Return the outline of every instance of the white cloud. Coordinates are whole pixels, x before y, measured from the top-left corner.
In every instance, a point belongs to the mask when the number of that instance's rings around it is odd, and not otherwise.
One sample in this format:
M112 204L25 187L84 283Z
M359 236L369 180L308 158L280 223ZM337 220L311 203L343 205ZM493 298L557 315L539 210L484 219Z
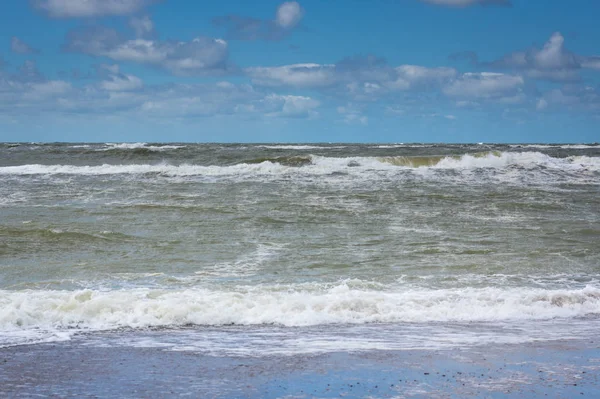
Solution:
M493 62L484 64L491 67L508 68L519 70L526 76L535 79L539 79L560 82L570 82L577 81L581 79L579 72L581 68L600 69L600 62L598 62L597 57L587 57L574 54L565 47L565 40L563 36L560 32L554 32L542 48L534 48L524 51L519 51L508 54Z
M458 72L453 68L446 67L432 68L414 65L403 65L396 68L396 71L404 78L414 83L419 82L426 82L434 80L436 81L448 79L455 77Z
M198 37L189 42L185 42L169 43L164 50L166 54L165 60L161 64L167 69L176 74L183 75L192 75L206 71L217 70L223 70L226 68L225 63L228 57L228 46L227 42L221 39L215 39L204 37Z
M135 90L139 89L143 87L143 83L141 79L137 77L132 75L120 74L110 74L105 81L100 82L100 87L105 90L110 91L128 91Z
M91 17L95 17L113 15L129 15L137 12L155 1L156 0L32 0L33 5L39 9L45 12L51 17L64 18Z
M128 61L140 63L158 64L162 62L168 57L169 47L163 47L159 44L151 40L139 39L135 39L126 41L116 46L100 52L95 55L102 55L118 61Z
M145 38L153 36L155 32L154 24L148 15L140 17L134 17L130 19L129 24L134 31L137 38Z
M277 67L256 67L248 68L244 71L252 78L254 83L265 86L288 86L300 88L308 88L323 87L331 85L336 82L337 78L335 75L334 65L311 64L296 64Z
M536 105L536 109L540 111L545 109L548 107L548 103L547 100L543 99L539 99Z
M255 91L249 85L225 85L219 82L215 84L186 84L149 87L140 92L135 92L136 98L137 112L152 118L168 118L205 117L219 115L228 115L236 113L252 114L262 116L271 111L260 106L265 94Z
M561 105L572 105L580 102L580 98L574 95L566 93L561 89L552 89L544 94L544 99L546 102L546 104Z
M287 87L329 90L337 91L341 95L349 95L356 99L369 100L392 92L423 88L431 88L438 87L455 77L457 73L455 69L443 67L439 68L431 68L413 65L403 65L393 68L369 58L355 58L344 60L337 64L295 64L276 67L255 67L245 69L246 74L251 77L254 84L262 86L275 87Z
M540 51L533 51L532 55L533 59L533 65L538 68L545 69L556 69L577 67L578 64L573 55L564 48L564 38L560 32L555 32Z
M68 33L66 42L63 48L68 51L84 53L96 56L103 56L118 61L124 61L150 65L163 68L177 75L198 75L210 73L221 73L227 68L228 48L227 42L221 39L216 39L205 37L198 37L188 42L180 41L165 41L142 39L122 40L116 31L104 28L85 28L87 29L74 30Z
M443 83L452 79L457 75L457 71L453 68L445 67L431 68L414 65L403 65L395 68L398 75L396 80L392 83L392 87L402 90L413 88L420 85L430 86Z
M277 9L273 20L263 19L240 15L233 14L218 16L212 19L212 23L218 27L222 27L226 29L225 37L230 39L239 40L280 40L286 37L296 28L303 17L304 11L296 1L288 1L279 5Z
M70 83L63 81L47 81L45 82L25 84L22 88L23 90L22 94L23 98L28 100L37 101L53 98L69 93L72 89L72 85Z
M543 93L536 103L536 110L554 109L553 111L577 110L582 111L590 111L596 114L600 111L600 91L595 87L577 84L569 84L559 88L552 89Z
M337 113L344 116L342 122L352 125L353 124L359 124L364 126L368 125L368 116L364 115L360 107L358 107L352 104L348 104L347 106L341 106L337 107Z
M312 118L318 116L319 101L311 97L258 91L248 84L236 84L224 81L204 84L171 84L152 86L146 86L138 77L121 73L117 67L112 65L99 65L100 81L83 86L73 86L68 82L60 80L30 80L25 76L16 77L3 74L0 70L0 112L24 119L46 115L58 116L62 114L75 115L97 115L105 117L149 118L160 119L206 117L237 114L250 118Z
M600 70L600 57L583 57L582 61L581 59L581 64L583 68L593 69Z
M33 48L23 41L17 37L13 36L11 39L11 51L15 53L24 54L32 54L39 53L39 50Z
M303 11L298 2L294 1L288 1L283 3L278 7L275 20L276 24L282 28L286 29L290 29L296 26L303 17Z
M275 110L268 115L272 116L289 117L295 118L300 117L314 117L318 115L316 110L320 104L317 100L307 96L285 95L271 94L264 99L269 108L275 108Z
M355 124L357 123L365 126L368 125L368 117L363 115L351 114L346 114L345 117L344 122L350 124Z
M511 98L518 94L524 84L524 80L521 76L496 73L482 72L480 73L466 73L461 76L444 87L443 91L447 96L454 97L472 99L503 99Z

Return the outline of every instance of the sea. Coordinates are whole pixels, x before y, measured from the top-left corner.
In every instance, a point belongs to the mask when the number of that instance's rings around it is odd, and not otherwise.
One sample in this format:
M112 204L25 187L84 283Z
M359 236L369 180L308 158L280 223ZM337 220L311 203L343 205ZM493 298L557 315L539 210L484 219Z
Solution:
M600 144L273 144L105 143L1 143L0 148L0 347L76 340L82 345L156 348L218 356L279 356L386 350L440 350L538 342L595 340L600 330Z

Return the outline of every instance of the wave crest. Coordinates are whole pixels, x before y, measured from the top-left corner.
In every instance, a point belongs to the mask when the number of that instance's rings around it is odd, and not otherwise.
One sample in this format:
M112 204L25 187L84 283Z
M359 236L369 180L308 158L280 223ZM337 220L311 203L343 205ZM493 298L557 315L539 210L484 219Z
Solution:
M498 152L494 151L456 156L430 156L408 157L404 156L388 157L355 157L341 158L310 155L304 156L293 156L253 159L234 165L201 165L187 164L173 165L168 163L154 164L107 164L95 166L53 165L30 164L26 165L0 167L0 175L106 175L129 174L160 174L170 176L223 176L274 175L290 173L301 173L319 175L325 175L339 172L358 174L371 171L392 171L416 169L449 169L453 170L502 169L518 167L527 169L540 168L569 171L577 171L581 170L596 171L600 170L600 157L580 156L573 156L565 158L557 158L537 152Z
M286 326L303 326L329 324L359 324L385 322L418 322L538 320L579 317L600 313L600 289L591 286L581 289L565 290L551 290L520 288L467 288L463 289L390 291L355 287L345 282L334 285L319 285L310 289L288 286L240 288L232 291L218 291L206 289L163 290L151 289L54 291L0 291L0 330L7 330L37 328L80 328L97 330L132 327L203 325L251 325L274 324Z

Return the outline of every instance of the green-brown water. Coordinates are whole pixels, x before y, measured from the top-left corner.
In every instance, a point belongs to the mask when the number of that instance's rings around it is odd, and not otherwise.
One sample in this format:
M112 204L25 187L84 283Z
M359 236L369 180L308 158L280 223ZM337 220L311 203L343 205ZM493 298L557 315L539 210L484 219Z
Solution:
M478 344L491 340L512 342L594 335L600 311L600 145L355 145L149 144L0 144L0 345L68 338L73 333L88 333L125 328L124 342L134 343L145 327L167 328L162 344L225 350L233 337L241 348L276 347L283 352L336 349L337 338L354 348L427 346L421 337L428 333L431 346ZM297 343L282 347L282 336Z

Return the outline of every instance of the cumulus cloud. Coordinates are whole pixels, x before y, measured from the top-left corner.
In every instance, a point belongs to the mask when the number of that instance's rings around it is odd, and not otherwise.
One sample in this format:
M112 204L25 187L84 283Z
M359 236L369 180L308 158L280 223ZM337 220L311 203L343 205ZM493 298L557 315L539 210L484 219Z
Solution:
M298 2L294 1L288 1L283 3L278 7L275 20L276 24L281 27L285 29L290 29L296 26L302 18L303 14L303 11Z
M260 93L255 92L252 87L245 85L224 84L216 83L213 84L173 85L152 87L143 92L136 95L137 111L142 114L157 118L166 117L206 117L218 115L228 115L238 113L264 114L266 110L260 106L260 101L265 97Z
M50 81L26 83L23 85L24 89L21 94L23 99L27 101L39 102L68 94L73 88L69 82L58 80L52 80Z
M564 48L564 37L558 31L551 36L542 49L538 51L534 51L530 54L531 60L536 67L543 69L551 69L570 68L577 67L578 63L575 58L575 56Z
M491 6L489 5L504 6L511 6L512 4L510 0L421 0L421 1L432 4L437 5L453 7L465 7L474 5Z
M258 67L248 68L243 71L251 78L253 83L259 86L274 87L289 87L303 89L314 89L323 90L339 96L349 96L356 100L372 100L394 92L434 88L439 87L454 78L457 73L455 69L446 67L434 68L412 65L390 66L382 59L371 56L359 56L346 58L335 64L318 64L312 63L287 65L274 67Z
M68 82L57 80L47 80L38 70L34 61L27 61L17 69L16 74L8 74L0 71L0 112L5 111L11 114L15 114L32 109L40 109L51 106L56 96L66 95L73 90L72 85Z
M509 101L511 99L518 98L524 84L524 79L520 76L486 72L479 73L466 73L446 85L443 89L444 94L450 97L472 99L488 99Z
M116 15L128 15L136 13L145 7L159 0L30 0L34 7L35 7L52 17L60 18L96 17Z
M136 38L147 38L155 36L155 29L154 24L148 15L140 17L134 17L130 19L129 24L135 33Z
M343 116L342 122L352 125L356 125L356 124L365 126L368 125L368 117L362 113L364 112L360 108L353 104L349 104L345 106L340 106L336 109L338 113Z
M74 86L65 80L49 80L42 76L31 76L26 70L35 69L35 65L28 63L16 75L10 75L0 71L0 112L26 118L40 116L45 114L54 116L63 114L74 115L122 116L160 119L206 117L235 114L250 118L309 118L317 116L320 102L312 97L259 91L247 84L235 84L225 81L202 84L171 84L147 86L138 77L120 72L120 68L115 65L98 65L97 81L84 86Z
M390 67L383 59L371 56L358 56L344 59L335 64L320 64L312 63L287 65L271 67L254 67L245 69L244 73L251 78L254 85L275 90L294 89L315 91L329 98L337 98L365 104L403 99L405 106L401 109L402 113L428 101L449 101L456 106L462 108L479 108L487 104L498 104L508 107L528 105L541 110L550 107L557 99L547 98L540 102L540 94L534 87L527 83L527 78L534 76L534 70L523 71L519 70L513 73L479 72L459 73L456 69L447 67L428 67L408 64ZM569 62L552 55L552 43L543 50L539 50L536 60L538 67L555 68ZM362 114L356 108L338 107L338 113L344 116L344 121L350 123L361 123ZM583 99L583 92L571 95ZM396 113L387 109L388 114Z
M267 109L275 108L275 110L267 115L272 116L276 116L292 118L299 118L314 117L318 115L316 110L320 105L319 101L307 96L285 95L271 94L265 98L264 102L267 106Z
M304 15L304 11L296 1L290 1L282 3L277 9L274 20L265 20L246 16L234 15L228 15L216 17L212 21L215 26L227 29L226 37L230 39L241 40L281 40L290 34L299 24Z
M504 69L511 69L520 71L530 78L560 82L576 81L580 80L579 70L583 68L600 69L600 64L597 57L589 57L578 55L568 50L565 46L565 40L563 36L560 32L554 32L542 48L531 48L527 50L510 53L497 60L486 63L480 63L481 66Z
M420 86L433 86L441 84L452 79L457 75L457 71L453 68L445 67L439 67L431 68L414 65L404 65L394 68L398 75L394 84L401 88L408 89Z
M298 88L315 88L328 86L337 82L333 65L308 63L306 64L295 64L276 67L252 67L245 70L248 76L252 78L254 83L264 86L276 87L281 86L288 86Z
M139 89L143 87L143 83L141 79L136 76L118 73L116 74L111 74L104 80L100 83L100 87L105 90L110 91L128 91L135 90Z
M556 88L546 91L538 100L536 109L541 110L550 109L557 110L586 110L596 113L600 112L600 90L596 87L580 84L567 84L560 88Z
M149 65L165 69L177 75L193 75L216 74L225 72L228 67L227 63L228 55L228 44L224 40L205 37L198 37L188 42L180 41L165 41L145 39L140 38L125 40L115 30L101 27L86 27L73 30L68 33L63 47L64 51L83 53L95 56L102 56L117 61L125 61Z
M33 48L23 41L17 37L13 36L11 39L11 51L15 53L24 54L38 54L40 51L37 49Z
M564 38L559 32L555 32L541 49L533 48L527 51L521 51L508 54L498 60L491 63L493 66L523 69L529 75L534 78L554 80L569 80L578 79L577 69L581 68L576 56L565 48L564 43Z

